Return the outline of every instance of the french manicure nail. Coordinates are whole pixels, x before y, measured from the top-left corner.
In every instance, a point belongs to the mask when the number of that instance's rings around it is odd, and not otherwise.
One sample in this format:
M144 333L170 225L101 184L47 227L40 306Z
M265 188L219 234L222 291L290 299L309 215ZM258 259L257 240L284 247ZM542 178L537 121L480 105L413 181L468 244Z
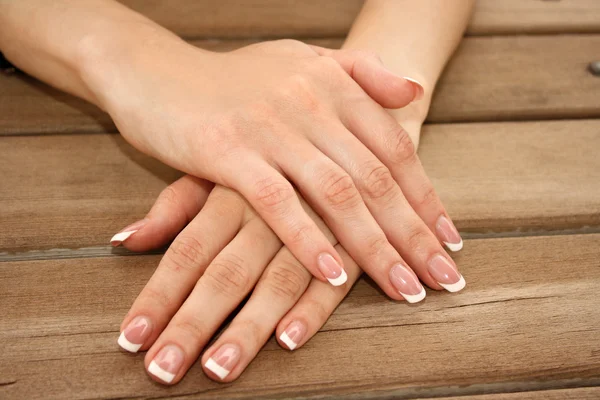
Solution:
M333 286L339 286L343 284L347 281L347 275L345 271L339 264L332 255L325 253L321 253L318 258L318 265L321 272Z
M413 101L417 101L421 100L424 96L424 88L420 82L412 78L408 77L405 76L404 79L412 83L415 89L415 96L413 100Z
M289 324L279 338L290 350L294 350L302 340L306 333L306 328L303 323L298 321L294 321Z
M455 266L445 257L439 254L437 254L429 260L429 271L433 278L445 289L450 292L457 292L463 289L466 285L464 278L457 270Z
M241 351L238 345L231 344L224 344L205 363L205 367L216 375L222 380L230 373L240 359Z
M148 372L166 383L171 383L177 374L183 363L184 359L184 353L177 345L168 345L163 347L151 362L148 368Z
M110 241L111 245L118 246L132 235L141 229L148 221L147 219L143 219L128 226L112 237Z
M448 249L454 252L461 250L463 246L463 242L461 237L453 223L443 215L439 217L439 218L436 224L436 228L438 236L444 243Z
M123 349L133 353L135 353L139 350L151 333L151 323L149 319L142 316L137 316L127 326L120 335L117 342Z
M421 284L418 279L408 268L401 264L396 264L390 271L390 280L398 292L410 303L415 303L424 299L426 295L425 289Z

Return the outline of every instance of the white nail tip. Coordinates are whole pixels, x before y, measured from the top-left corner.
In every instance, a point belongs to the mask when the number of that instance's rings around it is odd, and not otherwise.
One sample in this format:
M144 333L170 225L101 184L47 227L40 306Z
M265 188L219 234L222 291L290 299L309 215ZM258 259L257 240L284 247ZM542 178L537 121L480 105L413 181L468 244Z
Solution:
M457 292L461 290L466 286L466 282L463 276L461 274L460 280L457 282L453 284L445 284L439 283L443 288L450 292Z
M141 348L142 344L136 344L129 341L127 339L125 336L124 332L122 332L119 337L117 342L120 347L127 351L132 352L130 353L135 353Z
M460 251L463 247L463 243L462 238L459 243L454 243L444 242L444 243L448 249L454 252Z
M218 376L220 379L224 379L230 372L230 371L224 368L219 365L211 358L209 358L205 365L205 367Z
M111 243L114 242L122 242L129 238L131 235L138 231L139 230L134 230L130 231L127 231L118 233L113 236L110 241Z
M148 368L148 372L165 382L168 383L172 382L175 376L175 374L171 373L160 368L158 364L154 361L152 361L149 366Z
M340 276L336 278L332 279L327 278L330 283L334 286L340 286L344 284L347 280L347 275L345 271L345 270L342 269L342 272Z
M297 347L297 343L296 343L288 336L286 332L284 332L280 335L280 340L291 350L293 350Z
M415 295L411 295L405 294L401 292L400 293L405 299L407 301L410 303L416 303L422 301L426 296L426 292L424 288L423 287L421 291L419 294Z
M417 84L421 86L423 86L420 82L415 79L408 77L404 76L406 77L403 77L404 79Z

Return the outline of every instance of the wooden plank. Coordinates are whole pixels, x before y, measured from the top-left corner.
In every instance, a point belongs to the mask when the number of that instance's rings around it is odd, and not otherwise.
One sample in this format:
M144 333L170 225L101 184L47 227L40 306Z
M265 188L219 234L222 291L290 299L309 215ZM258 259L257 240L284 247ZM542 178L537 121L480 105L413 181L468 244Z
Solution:
M345 36L363 4L363 0L329 0L325 2L316 0L221 0L217 2L209 0L121 0L121 2L146 15L160 24L186 38L216 37L225 38L258 37L300 37ZM507 34L524 33L565 33L600 32L600 4L595 0L574 0L552 1L528 0L478 0L467 34L473 35Z
M574 36L504 37L473 38L464 40L449 64L438 86L429 117L432 122L576 118L600 116L600 78L593 76L587 69L590 62L597 58L600 47L600 35L572 35Z
M500 393L481 395L467 396L453 397L435 398L438 400L564 400L568 399L587 400L597 400L600 396L600 387L590 387L588 388L560 389L556 390L550 390L508 393Z
M466 38L450 63L437 89L428 120L434 122L480 121L526 119L596 118L600 116L600 79L591 75L587 70L587 65L597 57L597 50L600 46L600 35L581 35L575 36L513 37ZM114 125L108 116L89 104L59 92L22 75L0 76L0 135L13 134L60 132L86 132L115 131ZM194 44L214 50L228 50L250 43L249 41L199 41ZM340 46L339 39L310 41L332 47Z
M0 263L0 378L0 398L107 398L193 395L198 398L285 398L292 397L415 398L485 394L496 392L546 390L600 385L600 312L597 289L600 284L600 234L541 237L467 240L457 260L468 282L467 290L456 294L429 291L425 302L413 306L389 301L369 282L361 280L319 333L303 348L292 353L282 350L271 340L241 378L234 384L223 385L206 380L199 366L194 366L184 381L171 389L151 383L143 370L143 356L120 353L115 343L120 320L158 262L159 256L116 257Z
M600 225L600 159L592 149L600 148L600 120L429 125L425 128L420 149L421 158L429 175L461 231L482 233L539 230L574 229ZM3 178L0 193L0 205L3 227L0 231L0 252L104 246L112 235L127 224L143 217L162 188L180 175L176 172L134 150L118 135L99 134L95 135L64 135L32 137L0 137L0 174Z
M0 235L0 251L25 251L37 249L78 248L93 245L106 245L112 235L124 227L127 222L144 216L162 189L178 177L179 173L136 151L117 134L28 137L2 137L0 144L0 173L3 178L0 194L2 229Z
M600 33L600 3L596 0L513 0L478 0L474 14L468 29L469 35L525 34L572 33Z

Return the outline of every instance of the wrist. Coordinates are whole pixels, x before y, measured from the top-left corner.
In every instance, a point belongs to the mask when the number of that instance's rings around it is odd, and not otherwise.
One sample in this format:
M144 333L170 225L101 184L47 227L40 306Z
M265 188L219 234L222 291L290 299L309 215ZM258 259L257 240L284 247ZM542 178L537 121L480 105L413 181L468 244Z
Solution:
M158 62L166 49L175 46L190 46L181 39L169 31L150 21L134 21L129 23L112 24L89 32L79 41L73 59L73 68L90 93L94 95L94 103L104 110L110 113L116 100L127 91L127 84L140 68L147 68Z

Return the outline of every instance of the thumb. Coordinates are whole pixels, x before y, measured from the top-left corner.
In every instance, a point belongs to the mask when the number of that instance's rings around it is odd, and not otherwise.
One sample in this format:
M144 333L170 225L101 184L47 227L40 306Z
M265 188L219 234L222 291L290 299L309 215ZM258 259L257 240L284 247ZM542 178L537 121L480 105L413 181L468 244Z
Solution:
M319 55L332 58L339 63L342 68L359 84L366 93L383 107L393 109L405 107L412 102L420 100L424 94L424 88L419 82L411 78L398 76L386 68L379 57L373 53L357 50L334 50L316 46L311 46Z
M179 233L200 211L204 205L213 187L213 183L187 175L176 181L163 190L145 218L130 225L119 232L111 240L111 244L116 247L122 245L128 249L137 252L150 250L162 247L174 239Z

